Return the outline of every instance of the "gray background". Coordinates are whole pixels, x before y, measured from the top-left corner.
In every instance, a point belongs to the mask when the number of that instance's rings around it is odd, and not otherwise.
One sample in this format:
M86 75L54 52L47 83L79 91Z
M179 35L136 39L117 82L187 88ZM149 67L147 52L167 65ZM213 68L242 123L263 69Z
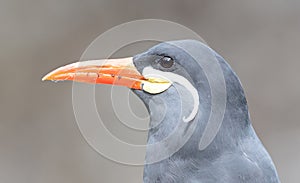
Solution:
M254 127L273 158L283 183L299 183L300 156L298 151L300 142L299 108L300 96L299 76L300 22L300 1L292 0L239 1L235 0L218 1L214 0L172 0L159 1L99 0L76 1L66 0L50 0L34 1L0 0L0 85L0 182L10 183L21 182L35 183L42 182L46 183L61 182L68 183L95 182L141 182L143 167L134 167L117 164L98 155L84 140L77 127L72 109L72 83L57 83L41 82L41 77L52 69L79 59L80 55L93 39L111 27L135 19L152 18L165 19L177 22L189 27L199 34L230 63L241 79L247 96ZM107 87L97 89L97 103L104 112L104 119L110 119L113 114L110 104L105 107L109 93ZM112 129L122 137L129 137L130 133L123 133L112 125ZM136 143L145 142L145 135L136 142L134 136L131 140ZM135 52L129 49L124 55ZM131 102L135 105L141 105L136 102ZM143 114L143 110L137 112Z

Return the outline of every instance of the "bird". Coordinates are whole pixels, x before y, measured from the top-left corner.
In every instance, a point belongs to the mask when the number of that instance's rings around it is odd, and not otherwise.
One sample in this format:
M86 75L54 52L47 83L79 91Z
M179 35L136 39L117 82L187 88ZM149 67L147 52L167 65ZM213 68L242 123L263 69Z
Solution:
M111 59L92 60L77 62L60 67L44 76L42 80L61 81L67 80L93 84L105 84L125 86L130 88L144 103L150 115L150 120L145 161L143 183L267 183L276 183L280 182L275 166L269 154L257 135L251 123L247 102L243 88L238 77L224 58L206 44L196 40L187 39L162 42L144 52L131 57ZM211 115L217 115L222 116L219 126L213 130L215 134L210 134L207 143L201 146L201 138L212 131L206 131ZM223 113L214 109L220 107L224 107ZM219 69L208 66L214 62ZM214 93L212 85L216 85L218 92ZM222 98L220 89L224 90Z

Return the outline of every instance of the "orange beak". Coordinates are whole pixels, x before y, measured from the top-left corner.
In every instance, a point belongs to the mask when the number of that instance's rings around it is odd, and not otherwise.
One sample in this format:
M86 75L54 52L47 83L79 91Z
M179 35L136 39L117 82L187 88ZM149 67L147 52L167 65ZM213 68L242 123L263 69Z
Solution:
M106 84L126 86L130 88L135 89L142 90L142 82L146 80L137 70L133 64L132 56L127 58L99 60L95 60L80 62L73 63L59 68L51 72L42 78L42 80L62 81L69 80L79 82L89 83L94 84Z
M128 87L133 89L142 90L149 93L154 94L160 93L166 90L170 87L172 83L170 81L163 78L149 76L147 78L140 74L134 65L132 56L127 58L114 59L94 60L73 63L59 68L51 72L42 78L42 80L61 81L67 80L86 83L97 84L106 84L124 86Z

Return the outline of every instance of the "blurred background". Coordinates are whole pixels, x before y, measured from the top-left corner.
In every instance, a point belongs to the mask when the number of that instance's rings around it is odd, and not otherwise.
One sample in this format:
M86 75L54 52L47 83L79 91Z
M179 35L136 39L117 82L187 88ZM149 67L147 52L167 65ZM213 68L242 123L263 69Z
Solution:
M55 84L41 81L42 76L56 67L78 60L85 49L97 36L112 27L136 19L152 18L170 20L187 26L203 37L209 45L223 56L231 65L242 81L248 100L252 121L255 129L274 160L282 183L297 183L300 179L300 156L299 152L300 136L299 112L300 92L299 80L300 26L300 1L292 0L239 1L235 0L218 1L214 0L167 0L163 1L129 0L46 0L36 1L0 0L0 87L0 182L11 183L23 182L28 183L46 183L61 182L66 183L127 182L134 183L142 182L143 167L121 165L106 159L94 151L85 141L78 130L72 108L72 82ZM113 113L105 98L110 92L104 87L97 102L100 110L104 105L107 120ZM114 130L126 138L131 133L122 134L119 130ZM145 135L137 141L146 142ZM141 103L131 102L139 107ZM132 52L121 52L127 54Z

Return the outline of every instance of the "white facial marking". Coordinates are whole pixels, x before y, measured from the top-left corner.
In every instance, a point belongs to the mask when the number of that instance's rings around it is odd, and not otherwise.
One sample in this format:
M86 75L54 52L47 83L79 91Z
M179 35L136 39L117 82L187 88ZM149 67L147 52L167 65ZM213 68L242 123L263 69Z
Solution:
M171 82L169 83L157 83L146 81L142 81L142 90L143 90L149 93L153 94L157 94L163 92L169 88L171 86Z
M199 97L198 92L194 86L185 78L182 76L175 74L171 72L164 72L159 70L153 69L153 68L149 66L144 68L143 71L142 75L146 78L151 77L165 79L169 80L173 83L177 83L185 87L191 94L193 98L194 102L193 110L192 110L191 114L187 117L184 116L183 119L184 122L188 122L194 119L198 111L199 105Z

